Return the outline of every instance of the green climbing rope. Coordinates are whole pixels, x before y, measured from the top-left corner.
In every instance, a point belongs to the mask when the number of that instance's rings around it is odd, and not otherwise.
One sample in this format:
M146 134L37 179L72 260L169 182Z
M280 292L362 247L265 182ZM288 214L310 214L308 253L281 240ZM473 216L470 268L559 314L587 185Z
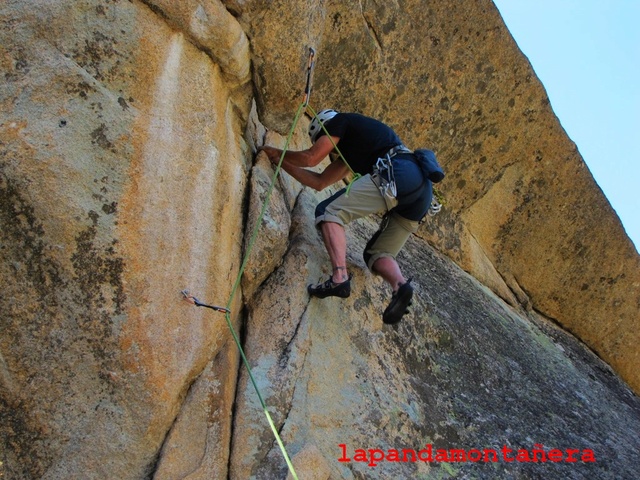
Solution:
M239 350L240 354L267 420L294 480L298 480L295 470L276 427L267 408L266 404L261 394L245 354L238 336L231 322L230 312L234 298L240 285L242 276L246 267L251 252L258 234L264 216L270 200L271 195L280 172L282 163L295 129L305 106L304 101L300 106L297 112L290 132L288 136L278 164L276 167L274 174L259 216L256 222L246 250L245 255L229 298L225 314L225 318L234 340Z
M261 225L262 221L268 207L275 184L280 173L282 164L296 127L303 112L306 108L317 118L317 114L309 104L307 95L297 111L290 131L288 135L278 164L275 169L260 213L253 230L241 265L230 295L225 312L225 319L242 358L250 379L267 420L294 480L299 480L281 438L269 412L266 404L261 394L239 338L231 322L231 307L238 289ZM352 179L347 188L348 193L354 181L362 176L353 171L322 123L321 124L323 129L332 142L335 150L353 175Z
M318 122L322 129L330 140L335 150L338 154L341 159L348 168L352 174L352 178L347 187L346 194L344 195L348 196L353 183L361 177L361 174L355 172L345 158L337 146L332 137L329 133L325 126L323 122L319 121L318 115L309 104L306 109L311 113L313 117L318 119Z

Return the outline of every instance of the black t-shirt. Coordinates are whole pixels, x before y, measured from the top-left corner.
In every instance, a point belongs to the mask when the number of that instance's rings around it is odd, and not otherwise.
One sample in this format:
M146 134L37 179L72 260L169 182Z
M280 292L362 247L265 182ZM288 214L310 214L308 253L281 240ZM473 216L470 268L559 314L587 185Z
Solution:
M354 172L364 175L372 172L373 167L378 159L392 148L403 143L395 132L388 126L378 120L355 113L339 113L324 124L331 136L339 137L338 148ZM319 134L324 135L324 129Z

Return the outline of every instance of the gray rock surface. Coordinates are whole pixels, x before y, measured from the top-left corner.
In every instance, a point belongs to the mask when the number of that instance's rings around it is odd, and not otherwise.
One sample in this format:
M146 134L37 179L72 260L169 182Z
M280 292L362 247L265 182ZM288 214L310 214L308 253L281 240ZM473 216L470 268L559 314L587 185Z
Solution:
M373 221L361 221L348 227L349 263L355 286L349 299L309 299L302 287L329 273L320 271L328 261L312 225L314 198L304 191L293 213L290 247L282 265L268 278L249 308L245 346L254 375L291 456L312 450L314 461L328 464L331 478L633 478L640 455L640 401L612 370L581 343L536 312L512 307L419 238L412 238L400 258L401 265L419 287L411 316L397 326L383 326L380 316L391 295L382 281L367 272L360 253L378 225ZM231 468L231 478L284 478L288 469L269 429L246 371L242 369L238 391ZM376 467L370 466L372 453L366 453L366 461L355 461L358 450L425 449L428 444L435 450L496 450L497 462L377 462ZM533 449L561 450L560 463L538 454L538 462L513 461L524 449L533 460ZM340 462L344 456L342 444L352 462ZM581 461L592 455L596 461ZM576 462L566 460L575 454Z

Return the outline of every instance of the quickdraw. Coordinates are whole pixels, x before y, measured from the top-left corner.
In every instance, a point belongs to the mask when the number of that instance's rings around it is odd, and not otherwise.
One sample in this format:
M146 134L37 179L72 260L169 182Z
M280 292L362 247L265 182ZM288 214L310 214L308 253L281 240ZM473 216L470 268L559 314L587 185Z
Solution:
M186 300L195 305L209 308L224 313L226 322L240 353L241 358L247 370L250 379L271 430L278 445L293 479L298 480L298 477L275 424L268 410L241 344L239 337L232 324L230 308L236 293L240 286L241 280L261 225L280 171L282 163L295 129L303 112L307 108L311 92L311 82L316 50L310 47L309 54L306 83L303 101L298 109L281 155L280 161L276 168L269 187L258 219L249 241L244 257L226 307L220 307L213 305L208 305L201 302L186 290L182 291L182 295Z
M222 313L230 313L230 310L224 307L217 306L213 305L209 305L199 301L196 297L190 294L186 289L181 292L183 296L186 301L199 307L204 307L209 308Z

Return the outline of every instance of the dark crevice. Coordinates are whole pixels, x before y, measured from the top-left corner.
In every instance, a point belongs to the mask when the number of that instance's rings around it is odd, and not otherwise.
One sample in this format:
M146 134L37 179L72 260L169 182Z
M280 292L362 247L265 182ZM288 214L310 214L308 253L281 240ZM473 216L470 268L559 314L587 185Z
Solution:
M179 418L183 408L194 386L200 377L206 366L205 366L201 372L189 383L187 387L180 403L180 408L173 419L171 424L167 430L154 458L147 468L147 475L145 476L145 480L152 480L156 473L160 462L162 458L162 453L169 438ZM218 353L207 363L214 362L219 353Z
M382 48L382 43L380 38L376 30L372 24L367 18L367 16L363 14L363 18L368 30L370 33L372 38L375 42L377 47L380 51L384 50Z
M227 480L233 480L230 476L234 444L234 434L236 426L237 412L238 407L237 402L242 371L245 366L239 353L236 368L236 374L235 387L233 395L234 400L231 409L231 420L228 451L227 466ZM249 313L245 305L240 312L240 330L238 333L240 343L243 349L246 343L247 331L247 322L243 320L248 319ZM233 345L237 348L234 340Z
M279 365L281 369L284 369L289 362L293 345L297 337L300 327L304 321L308 309L310 304L310 299L300 317L300 319L296 326L291 338L287 343L282 350L282 353L279 360Z

